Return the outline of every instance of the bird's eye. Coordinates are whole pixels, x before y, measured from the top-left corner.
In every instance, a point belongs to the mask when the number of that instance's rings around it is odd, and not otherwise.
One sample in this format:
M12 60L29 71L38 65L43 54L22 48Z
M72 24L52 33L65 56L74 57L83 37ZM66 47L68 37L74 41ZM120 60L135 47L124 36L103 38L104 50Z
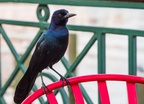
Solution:
M62 14L57 15L60 17L62 17Z

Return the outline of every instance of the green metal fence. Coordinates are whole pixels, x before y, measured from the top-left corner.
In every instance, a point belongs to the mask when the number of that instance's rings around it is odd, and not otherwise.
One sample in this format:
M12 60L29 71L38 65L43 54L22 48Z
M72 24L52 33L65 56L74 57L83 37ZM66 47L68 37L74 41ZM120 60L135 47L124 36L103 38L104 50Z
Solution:
M0 77L0 104L6 104L5 100L3 96L7 89L13 81L19 70L21 70L24 72L26 71L26 67L25 67L24 63L31 51L35 45L42 32L47 28L49 24L47 21L49 17L50 14L48 4L59 5L79 6L96 7L100 7L121 8L127 8L140 9L144 9L144 3L124 2L119 2L112 0L88 0L90 1L83 0L85 1L79 0L70 0L69 2L66 0L56 0L58 1L50 0L0 0L1 3L6 3L10 2L15 3L25 3L40 4L37 8L37 16L39 20L39 22L35 22L31 21L31 22L26 21L10 20L0 19L0 30L1 38L3 38L6 42L17 63L11 75L7 81L2 87L1 82L2 79ZM123 35L128 37L128 64L129 74L136 75L137 61L137 37L143 37L144 35L144 31L138 30L114 28L96 27L88 26L68 25L69 30L78 31L90 32L94 34L92 36L91 38L85 46L83 50L81 52L76 58L74 62L70 65L67 59L64 56L61 60L66 70L66 74L63 76L67 77L71 77L76 76L74 72L76 68L83 59L87 53L96 41L97 41L98 49L97 48L98 56L98 73L106 73L106 44L105 40L107 33L114 34L118 34ZM22 26L36 27L40 29L39 30L31 43L28 48L25 52L22 57L20 57L12 43L5 31L3 27L3 24L13 25ZM81 85L85 100L88 104L93 104L92 100L87 93L83 86ZM69 102L67 98L69 98L68 97L65 91L61 89L60 92L61 93L64 104L66 104ZM53 81L57 81L56 77L52 75L47 73L43 73L43 75L49 78ZM40 97L39 101L43 104L44 103L44 99ZM46 15L42 16L41 11L44 10L45 14ZM37 88L35 84L33 90L36 90ZM0 68L0 75L1 73L1 66ZM58 94L58 91L54 92Z

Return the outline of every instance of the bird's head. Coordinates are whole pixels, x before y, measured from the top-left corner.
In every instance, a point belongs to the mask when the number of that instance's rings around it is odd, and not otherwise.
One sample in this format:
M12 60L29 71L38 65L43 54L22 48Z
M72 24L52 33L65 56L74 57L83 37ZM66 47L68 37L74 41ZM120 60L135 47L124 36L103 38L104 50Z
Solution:
M68 20L68 18L75 16L77 14L69 13L68 12L68 11L64 9L59 9L61 10L58 10L54 12L52 17L52 21L55 25L60 26L62 25L65 26Z

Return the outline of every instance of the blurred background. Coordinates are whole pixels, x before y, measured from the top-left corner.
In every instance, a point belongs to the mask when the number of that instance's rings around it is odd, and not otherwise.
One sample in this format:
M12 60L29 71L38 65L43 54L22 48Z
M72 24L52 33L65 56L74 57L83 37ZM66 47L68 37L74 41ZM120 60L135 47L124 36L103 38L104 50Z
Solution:
M144 30L144 10L140 9L122 9L114 8L92 7L87 7L67 6L49 5L50 13L50 17L48 21L50 23L51 16L54 11L58 9L67 9L69 12L78 14L77 16L70 19L69 20L68 24L88 26L108 27L117 28L124 28L129 29ZM123 35L106 34L106 73L128 74L128 37ZM36 14L36 10L38 6L37 4L9 3L0 3L0 19L20 20L25 21L33 21L38 22ZM16 50L19 55L23 55L25 51L37 33L40 28L29 27L10 25L2 25L5 31L10 39ZM2 82L2 86L3 86L13 71L16 65L16 61L5 41L1 36L1 65L2 75L1 73ZM77 75L97 74L97 42L95 42L93 46L82 61L78 66L76 71ZM125 92L126 89L124 84L120 83L113 84L109 83L110 87L109 88L111 95L115 99L111 99L112 104L127 104L126 94ZM90 39L94 33L78 31L70 31L70 35L76 35L76 56L79 54ZM144 76L144 37L137 37L137 72L139 76ZM17 83L22 76L20 73L20 77L15 79L4 95L4 97L6 100L7 104L12 104L13 100L13 95L15 87ZM92 87L95 84L91 83L89 85L85 85L85 88L90 90L89 94L95 102L94 104L97 104L97 94L96 86ZM62 74L64 75L65 71L63 66L60 61L53 67ZM50 70L44 70L44 72L51 73L55 74L59 80L59 77L55 73ZM41 82L38 77L36 84L41 88ZM69 59L69 47L65 55L66 58ZM33 50L27 61L26 59L25 65L27 66L30 58L33 52ZM47 84L51 83L49 80L45 79L45 83ZM121 94L121 98L117 96ZM120 90L124 88L125 90ZM119 100L121 102L116 102Z

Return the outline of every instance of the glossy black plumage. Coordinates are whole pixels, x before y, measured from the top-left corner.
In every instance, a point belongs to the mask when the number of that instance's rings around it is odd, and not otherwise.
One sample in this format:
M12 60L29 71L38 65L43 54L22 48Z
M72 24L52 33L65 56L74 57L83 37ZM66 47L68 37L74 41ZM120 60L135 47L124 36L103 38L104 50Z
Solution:
M27 97L29 93L32 88L38 74L40 72L45 68L50 67L48 68L52 68L53 65L61 59L65 52L67 48L68 42L68 35L69 35L67 27L66 29L66 24L68 20L68 18L73 16L76 14L69 14L67 10L62 9L54 12L53 14L49 28L44 32L40 38L37 43L36 48L33 54L28 68L26 72L18 84L16 88L15 94L14 97L14 102L18 104L19 104Z

